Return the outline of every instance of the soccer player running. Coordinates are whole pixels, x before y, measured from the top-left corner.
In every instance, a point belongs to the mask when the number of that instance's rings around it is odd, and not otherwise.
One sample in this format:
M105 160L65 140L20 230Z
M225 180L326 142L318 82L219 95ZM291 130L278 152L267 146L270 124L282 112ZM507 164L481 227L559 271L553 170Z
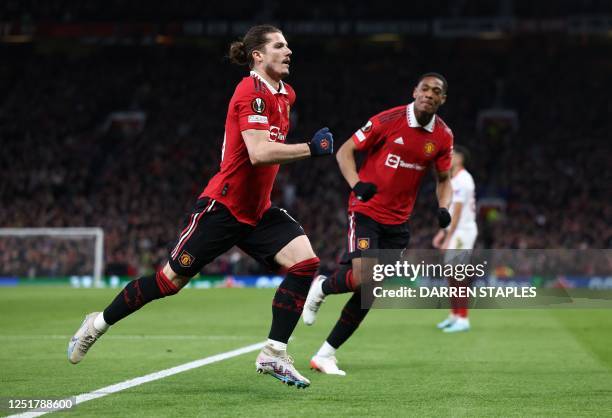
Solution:
M269 25L251 27L241 41L232 43L229 52L230 61L240 65L248 64L252 72L237 85L228 107L220 169L203 190L174 247L170 252L168 262L155 274L131 281L102 312L89 314L68 345L69 362L79 363L97 339L111 326L153 300L176 294L207 264L235 245L271 269L282 267L287 272L272 301L272 322L267 343L256 359L257 372L269 374L289 385L306 388L311 383L294 368L292 359L287 353L287 343L299 319L305 299L319 262L301 225L283 209L271 205L270 195L280 164L333 153L333 137L327 128L320 129L308 143L284 144L289 128L289 114L296 97L294 90L281 80L288 76L292 53L281 30Z
M467 149L460 146L455 146L452 155L451 181L453 192L452 204L450 210L452 221L446 229L440 229L433 239L433 247L445 250L472 250L476 240L478 231L476 221L475 183L471 174L464 167L469 164L470 155ZM451 302L451 313L446 319L436 325L446 333L466 331L470 330L470 323L468 317L467 298L459 297L452 297ZM470 285L468 280L458 281L450 278L450 285L458 287Z
M352 189L348 206L348 247L337 272L331 277L318 276L313 282L307 298L303 313L303 321L309 325L313 324L320 306L327 295L353 292L352 296L345 305L335 326L319 350L311 359L311 367L324 373L346 375L337 365L335 352L356 330L368 312L368 308L362 308L360 286L362 282L362 267L371 260L362 257L361 251L371 249L405 249L410 238L408 222L422 180L429 166L433 164L437 173L438 223L443 228L451 222L448 210L452 196L450 174L453 133L435 112L446 102L448 85L444 77L437 73L426 73L420 77L413 91L414 102L387 110L374 116L338 149L337 158L341 172ZM355 155L356 151L366 153L363 163L357 172Z

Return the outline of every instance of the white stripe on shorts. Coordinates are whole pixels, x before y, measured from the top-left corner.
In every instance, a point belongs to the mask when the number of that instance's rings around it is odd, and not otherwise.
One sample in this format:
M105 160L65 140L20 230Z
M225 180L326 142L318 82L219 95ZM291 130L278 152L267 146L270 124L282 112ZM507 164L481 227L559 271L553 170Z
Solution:
M199 220L203 214L210 211L214 205L215 200L211 200L209 204L205 209L205 210L197 214L193 214L189 225L187 229L183 233L179 239L177 244L173 250L171 254L171 258L175 258L187 239L189 238L197 226Z
M354 212L350 212L349 217L349 231L348 235L349 247L349 253L355 251L355 222L354 220L355 216Z

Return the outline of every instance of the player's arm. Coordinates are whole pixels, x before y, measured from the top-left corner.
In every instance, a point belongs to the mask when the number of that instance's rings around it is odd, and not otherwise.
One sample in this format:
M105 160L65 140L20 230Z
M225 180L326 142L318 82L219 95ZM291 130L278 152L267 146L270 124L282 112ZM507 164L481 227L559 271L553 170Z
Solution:
M357 199L365 202L372 198L377 192L377 186L372 183L361 182L358 173L355 155L358 150L355 141L350 137L340 148L336 154L336 158L341 172L347 182L355 194Z
M358 175L355 154L357 150L356 146L353 140L349 139L340 147L336 155L336 158L341 172L344 177L351 188L352 189L359 181L359 177Z
M435 161L436 183L436 192L438 203L438 211L437 215L438 219L439 227L443 229L447 227L451 222L451 216L448 210L452 201L453 191L451 181L452 154L453 142L453 132L446 128L447 135L445 143L442 148Z
M439 229L432 241L432 246L435 248L442 248L443 245L445 241L446 235L446 230L444 229Z
M246 145L251 163L255 166L287 163L307 158L310 156L310 149L306 143L294 144L286 144L270 141L269 131L261 130L249 129L242 132L242 136Z
M279 164L287 163L307 158L313 156L327 155L333 153L333 136L326 127L317 132L310 143L287 144L271 141L269 131L265 130L249 129L242 131L242 136L246 145L251 163L256 166Z
M377 142L380 137L379 127L378 123L374 124L373 120L369 120L366 124L356 132L341 146L336 155L336 159L340 168L340 171L355 194L355 197L365 203L372 198L378 190L377 186L373 183L367 183L360 180L357 170L357 162L355 159L355 153L359 151L363 151L369 148Z
M436 180L436 193L439 207L438 212L438 217L439 225L441 228L445 228L451 223L451 217L448 211L452 200L452 194L453 194L451 182L450 169L445 171L437 171Z
M463 208L463 202L453 202L452 204L453 206L452 211L455 215L451 220L449 227L445 231L445 236L441 246L442 249L447 249L450 241L451 236L454 234L459 223L460 215Z

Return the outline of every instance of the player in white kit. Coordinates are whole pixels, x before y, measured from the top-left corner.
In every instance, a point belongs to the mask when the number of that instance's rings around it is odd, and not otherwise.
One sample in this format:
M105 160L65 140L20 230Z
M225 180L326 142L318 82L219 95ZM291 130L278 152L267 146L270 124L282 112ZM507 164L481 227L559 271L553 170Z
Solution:
M451 182L453 190L453 198L450 210L452 222L446 229L441 229L433 239L433 247L447 250L472 250L477 237L475 186L473 178L465 168L469 159L469 152L464 147L455 146L453 152L451 174ZM470 323L468 317L467 298L451 298L452 311L448 317L436 326L448 333L470 330ZM450 285L466 285L466 283L461 283L453 280Z

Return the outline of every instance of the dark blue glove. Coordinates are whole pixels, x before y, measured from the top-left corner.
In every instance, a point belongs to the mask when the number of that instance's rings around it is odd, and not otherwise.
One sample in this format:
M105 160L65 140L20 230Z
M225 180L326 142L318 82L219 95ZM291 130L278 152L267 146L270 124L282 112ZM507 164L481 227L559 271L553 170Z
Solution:
M333 153L333 134L329 130L329 128L325 127L315 133L312 139L308 144L312 157L318 156L329 155Z
M439 208L438 211L438 217L439 227L443 229L447 227L451 222L451 216L449 212L446 208Z

